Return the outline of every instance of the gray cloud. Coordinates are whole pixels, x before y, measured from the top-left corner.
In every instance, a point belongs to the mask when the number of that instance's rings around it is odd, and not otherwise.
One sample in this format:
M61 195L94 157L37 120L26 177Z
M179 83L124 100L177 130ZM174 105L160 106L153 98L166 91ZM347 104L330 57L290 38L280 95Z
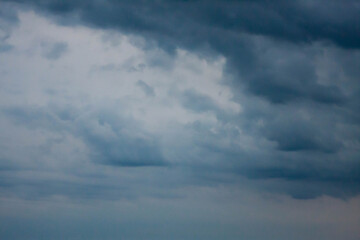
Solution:
M58 42L57 43L51 44L44 44L43 47L45 49L44 51L44 55L47 59L54 60L55 60L61 57L67 50L67 45L66 43Z
M69 132L73 135L82 139L88 146L91 150L91 157L94 162L107 165L132 167L143 166L162 166L166 164L163 158L157 142L153 137L144 133L138 132L139 130L131 119L122 119L115 115L105 111L89 113L84 112L78 109L58 109L54 111L46 108L42 109L32 109L31 107L21 108L18 107L5 109L3 112L15 122L32 129L37 128L58 132ZM144 136L137 137L139 133Z
M41 8L59 15L76 13L80 20L92 26L120 29L129 32L142 35L156 41L165 49L173 49L177 46L205 51L209 48L225 56L229 62L231 72L236 72L237 76L236 84L245 84L250 92L259 96L264 97L274 103L286 103L290 101L307 99L325 104L341 104L348 99L337 85L332 84L324 85L318 83L314 65L314 57L320 54L318 49L308 49L302 44L311 44L317 41L327 41L344 48L357 48L358 38L358 30L353 23L358 20L359 6L355 1L340 2L336 1L327 2L317 1L297 1L293 2L277 1L270 4L266 1L230 1L223 3L216 1L197 1L192 3L184 1L162 1L155 3L143 3L136 1L123 1L117 2L109 1L105 3L93 2L82 3L77 1L63 2L42 1L32 3ZM258 39L248 36L257 36L269 37L275 41ZM201 15L198 10L193 9L201 9ZM71 21L70 17L65 21ZM77 23L74 18L73 23Z
M191 109L195 111L201 112L203 111L216 110L217 108L215 104L213 102L211 98L200 94L194 91L190 90L185 90L182 97L183 104L186 108Z
M297 42L307 42L317 40L328 40L346 48L357 48L359 40L358 28L353 24L358 19L359 7L358 2L353 0L324 2L320 0L314 1L297 1L289 2L280 0L271 2L261 1L227 1L226 3L218 1L198 1L194 2L182 1L159 1L155 3L148 2L144 4L140 1L114 1L100 2L92 1L84 3L80 1L31 1L31 3L57 14L65 14L75 12L80 13L82 18L92 24L104 27L120 26L131 31L148 32L162 32L170 34L178 34L181 30L190 32L197 28L206 26L237 32L247 32ZM180 23L178 28L172 29L173 22ZM195 22L194 26L188 25L187 30L183 26L190 22ZM164 21L166 17L169 21Z
M137 86L138 86L143 90L146 95L151 97L155 96L155 94L154 89L143 81L142 80L138 80L140 81L137 81Z
M94 2L64 1L60 3L51 1L27 2L59 16L73 13L80 17L80 21L92 26L119 29L128 32L142 35L156 41L165 49L173 49L177 46L205 51L209 48L227 57L231 71L237 73L237 77L242 79L239 84L245 84L250 92L276 103L285 103L290 101L307 99L325 104L339 104L345 101L346 97L338 86L331 84L325 86L318 83L314 65L315 52L301 47L301 44L311 44L317 41L327 41L344 48L357 48L359 33L355 23L358 19L360 8L356 1L348 1L344 2L334 1L330 3L321 1L296 1L291 3L284 1L275 1L270 4L266 1L230 1L223 3L216 1L197 1L192 3L185 1L162 1L155 3L144 3L137 1L108 1L104 3ZM257 40L247 37L249 34L261 36L276 40L274 45L267 39L264 44L261 39ZM72 18L67 18L68 24ZM73 24L77 23L74 17Z
M65 1L2 1L0 5L0 110L0 239L225 239L342 239L357 240L359 220L360 156L360 87L358 79L360 72L359 32L356 23L359 19L359 4L355 1L211 1Z
M0 53L8 51L12 49L12 45L7 42L8 39L11 33L11 29L18 23L18 20L16 12L11 4L2 3L1 5L0 16Z
M202 157L210 160L193 163L192 167L197 171L209 171L209 176L217 177L216 170L235 168L240 175L258 179L282 179L282 183L277 186L290 195L299 196L303 186L317 185L312 196L326 194L337 195L343 187L342 183L354 182L345 195L358 195L358 176L350 170L357 167L359 130L359 84L357 80L359 73L359 30L355 24L359 19L359 3L350 0L346 1L239 1L159 1L155 2L131 1L28 1L24 4L54 15L57 21L68 26L83 24L94 28L115 29L129 34L140 35L148 41L142 46L144 50L160 47L168 53L167 57L176 55L176 48L184 48L210 60L219 54L225 57L226 64L224 84L233 90L233 100L241 104L243 111L238 114L227 114L217 106L212 98L192 90L185 90L177 96L182 106L196 113L213 112L218 123L218 129L211 131L212 126L197 124L187 125L184 131L189 140L189 149L179 148L186 158L198 160ZM156 137L140 132L141 137L135 137L131 130L136 128L131 125L132 119L124 120L106 112L96 112L87 119L70 120L73 116L65 111L60 116L48 110L33 113L27 108L5 110L16 121L31 126L50 129L64 126L64 121L73 121L77 130L70 129L92 149L92 159L101 159L103 164L129 166L164 165L166 161L162 157L163 147ZM147 96L155 96L154 88L144 81L138 81L137 86L141 88ZM64 52L64 44L50 49L47 56L56 59ZM150 66L169 65L167 58L149 58ZM255 149L246 151L246 141L242 139L243 134L250 138ZM314 169L309 172L306 168L310 161ZM349 159L350 165L342 165L343 159ZM297 169L289 167L290 161ZM318 178L313 176L323 171ZM328 170L328 159L332 164ZM336 170L338 165L345 169ZM113 69L115 65L105 65ZM182 154L173 152L176 157ZM198 165L203 165L203 170Z

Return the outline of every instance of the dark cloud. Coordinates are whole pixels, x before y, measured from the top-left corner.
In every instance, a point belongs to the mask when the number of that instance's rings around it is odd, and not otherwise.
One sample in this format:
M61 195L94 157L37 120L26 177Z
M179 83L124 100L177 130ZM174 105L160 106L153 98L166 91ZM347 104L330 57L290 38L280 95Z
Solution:
M218 0L156 0L107 0L103 1L63 0L4 0L0 5L0 239L263 239L357 239L359 217L357 213L360 193L360 57L359 2L355 0L273 0ZM49 23L49 19L66 27Z
M112 115L105 112L93 116L94 121L88 121L88 119L81 124L80 133L86 143L94 150L94 154L92 157L95 162L117 166L126 166L130 167L147 166L165 166L166 164L165 160L162 155L160 147L155 138L150 135L144 135L147 133L142 133L143 137L137 137L139 131L134 124L127 123Z
M323 124L320 119L307 119L297 113L295 116L285 116L277 117L272 121L267 124L263 131L269 140L275 141L278 145L278 149L284 151L318 151L326 153L333 153L338 151L342 146L341 142L336 138L341 134L335 131L335 125L330 123L325 123L329 126L320 125ZM333 129L330 132L329 129Z
M27 1L26 3L56 14L60 17L74 14L74 18L68 17L59 19L63 21L75 23L82 22L92 26L103 28L115 28L128 32L142 35L157 42L162 48L170 50L178 46L193 49L211 49L227 57L229 64L242 80L240 84L245 84L252 93L266 98L275 103L284 103L298 99L308 99L326 104L339 104L346 98L337 86L324 86L317 83L317 78L313 64L313 53L303 53L301 49L291 46L291 44L311 44L317 41L329 42L343 48L358 48L360 31L354 23L359 21L360 5L355 1L329 1L319 1L254 1L159 1L155 2L141 1L89 1L85 3L80 1ZM252 39L245 36L250 34L252 36L261 36L272 39L278 42L277 46L254 44Z
M8 51L12 49L12 45L7 42L7 41L10 36L12 28L18 23L18 20L16 12L11 4L2 3L1 5L0 12L0 53Z
M189 89L178 95L183 106L195 112L214 112L222 130L211 131L209 126L204 126L198 123L188 126L184 131L191 131L188 149L181 149L184 159L207 159L191 165L200 175L207 171L212 177L217 178L216 171L228 171L234 167L239 175L262 180L281 179L277 191L304 198L328 194L335 196L351 196L359 193L359 179L356 164L359 160L358 148L360 132L359 95L360 31L359 26L360 6L358 1L315 0L299 1L200 1L43 1L18 1L55 17L58 22L68 25L84 24L91 27L107 29L116 29L126 33L143 36L147 41L143 48L147 50L159 46L171 56L176 54L175 48L185 48L209 59L220 54L226 58L226 64L224 84L231 87L234 93L233 100L241 104L243 111L239 114L226 114L218 108L211 98ZM77 128L76 132L93 151L92 158L106 164L124 166L142 166L165 165L160 145L153 136L137 137L131 133L131 120L123 121L108 113L94 113L86 120L71 120ZM47 111L34 114L25 109L9 109L6 114L13 116L16 121L36 126L53 126L73 117L65 111L61 116ZM250 136L257 147L254 151L242 150L242 134ZM137 85L149 96L154 96L154 89L144 81L138 81ZM151 58L153 66L168 65L168 59L155 57ZM55 48L50 56L57 58L61 52ZM115 65L107 65L106 70L117 69ZM346 158L351 164L342 165Z
M57 14L63 14L75 12L80 13L81 17L92 24L104 27L121 27L132 31L147 32L161 32L169 34L177 34L181 31L186 31L185 24L192 22L196 25L187 26L188 31L201 27L219 28L235 32L247 32L254 34L263 35L294 42L307 42L317 40L326 40L331 41L340 46L348 48L359 48L359 29L355 23L359 20L359 3L353 0L341 1L332 0L328 1L317 0L311 1L285 1L279 0L270 2L265 0L253 1L175 1L107 1L103 2L91 1L84 2L80 1L44 1L31 1L31 3ZM174 23L179 24L177 28L172 27Z
M240 174L248 178L256 180L263 184L262 188L267 189L267 191L284 192L296 198L307 199L318 197L322 195L328 195L343 198L347 198L350 196L357 195L360 184L359 164L356 160L345 163L341 166L332 166L334 159L330 156L325 156L317 155L318 159L314 159L314 155L311 156L304 154L301 159L296 159L289 157L284 158L280 156L281 160L275 160L273 166L264 167L264 166L250 167L239 170Z
M154 137L148 135L144 132L140 132L133 120L127 120L105 111L86 113L73 109L64 109L62 108L51 110L47 108L37 108L27 107L25 108L16 107L3 110L4 114L9 117L16 123L32 129L38 128L58 132L68 132L73 135L82 139L91 151L91 157L95 163L117 166L135 167L146 166L165 166L166 162L163 157L158 144ZM142 135L141 137L136 135Z

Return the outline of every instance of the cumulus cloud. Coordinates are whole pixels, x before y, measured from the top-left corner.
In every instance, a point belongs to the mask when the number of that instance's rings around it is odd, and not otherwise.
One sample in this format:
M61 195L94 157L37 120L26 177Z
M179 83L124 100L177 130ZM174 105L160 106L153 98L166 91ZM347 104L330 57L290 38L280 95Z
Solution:
M119 221L130 228L131 220L137 222L127 233L128 239L169 238L192 238L179 232L179 226L189 221L197 227L185 226L199 239L239 238L264 239L272 233L278 239L288 239L290 234L308 229L309 217L301 215L301 210L314 212L313 231L300 239L354 239L358 229L350 224L360 220L348 209L356 209L360 187L359 138L360 134L359 33L357 26L360 5L355 1L142 1L4 1L0 6L0 180L0 200L14 208L13 198L24 207L31 201L39 208L38 201L49 201L65 210L77 202L122 205L106 208L109 213L119 211L135 218ZM320 219L322 202L327 208L344 209L352 221ZM165 218L172 228L160 236L158 229ZM145 227L150 215L155 216L153 225L141 235L140 226ZM16 234L11 230L2 230L8 239L25 239ZM288 234L283 235L272 232L274 225L277 229L290 228ZM268 221L278 214L277 209L287 220ZM222 233L216 218L226 223ZM265 229L262 235L255 226L257 222ZM17 219L23 219L22 214L9 211ZM240 212L234 211L240 203L245 205ZM94 215L105 215L99 211L94 209ZM41 210L36 209L33 214L39 215ZM138 215L132 216L127 207ZM344 234L349 224L350 233ZM331 232L322 230L331 226ZM235 229L244 229L243 235ZM205 229L215 229L207 234ZM186 218L184 211L191 212Z
M306 39L306 45L292 39L290 31L279 35L275 32L268 32L256 25L251 31L245 26L231 26L230 22L213 21L208 17L218 14L212 12L215 2L206 5L200 1L193 4L207 11L197 17L190 11L186 16L193 24L186 29L182 24L177 30L167 33L167 24L160 22L161 7L149 3L150 12L146 15L138 15L131 11L135 6L141 11L146 10L137 4L108 2L109 5L92 2L85 8L79 3L63 2L61 6L46 1L34 5L42 9L59 14L70 14L65 26L57 26L28 13L23 15L21 25L11 40L18 44L17 48L33 58L44 56L51 61L41 60L30 69L43 70L42 77L33 77L38 87L17 88L31 100L25 107L21 105L5 106L3 113L14 121L32 128L46 128L50 131L65 131L80 139L90 150L89 156L94 162L119 166L140 166L193 165L195 169L214 167L234 173L233 168L242 176L262 178L279 178L291 185L286 171L292 172L287 161L292 161L298 175L308 176L306 166L310 163L314 171L329 171L341 181L347 182L349 171L358 165L356 158L358 124L348 118L358 119L354 107L358 86L354 78L355 66L344 69L342 61L333 62L331 56L347 53L355 59L359 56L356 50L343 49L320 42L327 39L343 48L349 48L327 34ZM221 5L221 9L234 17L245 17L239 12L241 6L259 12L263 3L234 2ZM112 32L80 27L76 31L70 21L75 25L84 21L99 28L106 26L138 35L129 37ZM131 22L112 21L112 9L126 8L131 16ZM195 42L187 42L191 29L195 24L200 32L193 39L198 42L206 38L211 55L202 55L207 51ZM351 162L338 172L335 166L327 167L326 160L339 161L346 158ZM264 16L273 19L271 12L278 11L288 4L277 2L274 6L265 10ZM189 5L185 2L167 2L167 9L170 13L175 6L185 10ZM312 12L312 5L293 3L299 6L298 15ZM341 76L331 78L327 64L332 64L331 71L337 68L343 72ZM26 66L21 73L13 72L8 75L8 79L30 74ZM32 30L32 34L27 42L21 42L21 33ZM325 183L327 178L311 179L308 184ZM80 33L89 36L95 34L95 38L86 44ZM356 180L346 193L354 194L358 184ZM222 38L212 34L211 27L224 33ZM108 12L101 21L91 15ZM150 45L140 37L147 36L156 45ZM180 48L196 50L200 58ZM325 187L317 195L334 193ZM150 16L154 16L153 22L142 23ZM50 65L53 60L60 61L56 67ZM87 50L91 48L95 57L91 58ZM11 60L3 68L12 69ZM167 20L174 24L179 20L171 18ZM7 94L4 103L14 96ZM168 46L181 47L170 51ZM185 12L179 11L179 17L184 17ZM336 186L329 180L329 188ZM43 63L49 66L44 72ZM92 8L99 4L97 12ZM296 182L304 179L295 177ZM81 18L74 18L76 12ZM16 87L7 84L8 89ZM223 56L215 57L216 52ZM62 111L53 110L55 106ZM277 22L270 21L275 27ZM165 64L171 59L171 65ZM21 56L14 53L14 58ZM284 13L283 17L291 17ZM170 40L164 45L165 39Z

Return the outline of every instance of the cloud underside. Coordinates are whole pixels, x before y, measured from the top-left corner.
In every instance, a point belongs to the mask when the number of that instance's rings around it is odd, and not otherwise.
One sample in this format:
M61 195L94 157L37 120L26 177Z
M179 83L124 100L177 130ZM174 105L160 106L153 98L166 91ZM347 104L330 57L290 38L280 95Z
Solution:
M44 191L45 195L60 194L74 196L78 194L112 196L117 188L128 187L108 183L119 180L113 169L133 167L165 189L181 185L239 184L242 189L241 179L246 179L248 186L264 191L283 193L299 198L314 198L325 194L342 198L358 195L360 188L360 112L360 87L358 79L360 75L360 31L358 27L360 7L357 1L157 1L6 1L9 9L20 9L26 13L1 13L4 36L0 40L1 67L1 73L5 76L1 108L2 121L0 127L13 142L1 137L3 152L1 170L7 173L0 183L5 193L17 192L16 187L26 186L30 195L41 185L41 179L33 179L30 185L28 171L54 171L60 169L59 177L49 184L54 191ZM26 27L33 28L23 20L34 21L34 36L27 36L31 41L22 41ZM87 179L101 169L99 187L82 180ZM30 8L53 20L55 24L27 12ZM141 178L132 179L131 174L122 177L137 186ZM63 190L66 182L75 182L74 189ZM165 179L154 177L152 171L163 174ZM25 65L19 70L14 69L17 61ZM18 138L22 138L19 150L14 144ZM10 173L20 171L19 179ZM50 32L41 31L45 25ZM38 164L45 162L44 166L39 169ZM124 190L131 196L136 193ZM70 181L67 174L75 178Z

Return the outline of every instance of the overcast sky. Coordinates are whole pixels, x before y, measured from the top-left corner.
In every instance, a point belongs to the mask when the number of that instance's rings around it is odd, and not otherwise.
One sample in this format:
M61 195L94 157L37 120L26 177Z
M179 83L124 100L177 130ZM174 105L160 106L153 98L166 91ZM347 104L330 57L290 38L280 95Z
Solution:
M207 240L360 240L360 1L356 0L241 0L237 1L197 0L103 0L2 0L0 4L0 240Z

